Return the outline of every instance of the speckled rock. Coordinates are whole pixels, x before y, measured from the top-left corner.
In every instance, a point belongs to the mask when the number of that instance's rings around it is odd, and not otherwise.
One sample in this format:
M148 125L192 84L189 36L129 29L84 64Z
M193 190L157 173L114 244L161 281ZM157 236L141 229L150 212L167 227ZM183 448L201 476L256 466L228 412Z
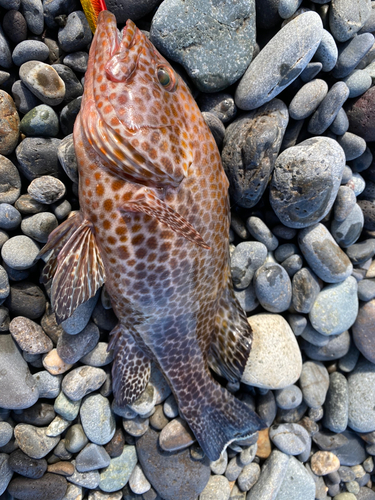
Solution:
M318 335L325 340L324 344L315 345L310 341L302 341L300 345L301 347L310 359L318 361L330 361L340 359L348 353L351 343L351 334L347 330L340 334L328 336L322 335L317 332Z
M76 335L70 335L63 331L58 340L57 345L57 351L59 355L66 363L73 364L80 360L83 356L91 351L96 345L100 336L98 327L94 323L90 322L82 331Z
M351 275L347 279L342 282L328 285L321 290L309 314L309 316L312 326L319 332L324 335L336 335L341 333L351 327L356 319L358 311L357 282Z
M135 447L126 445L123 450L122 454L118 457L111 459L110 464L100 472L100 481L99 486L102 491L109 492L117 491L124 487L131 475L137 462L137 455Z
M317 451L311 458L311 468L314 473L319 476L323 476L338 470L340 466L340 461L334 453L327 451Z
M20 449L31 458L39 459L44 457L56 446L60 439L60 437L49 437L46 433L46 428L40 428L27 424L19 424L15 427L14 432Z
M348 422L349 398L348 385L346 377L341 373L335 372L330 375L330 383L324 407L325 409L324 418L323 422L326 427L333 432L339 433L344 431L346 429Z
M371 12L371 2L368 0L361 0L355 3L345 0L336 0L332 3L332 7L329 12L329 24L331 32L337 41L344 42L354 36L354 34L358 32L365 23Z
M375 87L372 87L359 97L350 101L345 108L348 116L350 125L349 130L358 135L367 141L375 141L375 129L374 106Z
M30 91L44 103L48 105L53 106L60 104L63 100L65 95L65 84L54 69L50 65L37 61L29 61L21 65L19 72L22 82L27 86Z
M320 291L318 279L315 274L308 267L304 267L293 276L292 283L292 304L296 311L300 313L309 313Z
M266 500L271 500L277 496L275 496L280 488L283 478L284 478L289 464L290 458L291 457L275 449L263 466L261 472L258 482L253 486L247 496L247 500L257 500L262 497Z
M273 98L298 77L313 56L322 38L323 29L320 17L315 13L311 11L302 14L291 21L275 35L252 62L238 85L235 95L235 102L240 109L250 110L259 107Z
M375 299L368 302L361 303L355 323L353 324L352 331L354 341L357 348L370 362L375 363L375 348L374 344L375 328Z
M315 52L314 59L322 63L322 71L325 72L331 71L334 67L336 63L338 55L338 50L335 41L330 32L325 29L323 31L321 42L318 47L317 51Z
M1 131L0 142L0 154L5 155L12 153L17 145L19 136L20 121L15 104L11 96L3 90L0 90L0 127Z
M270 433L269 433L271 441L284 453L291 455L298 455L305 450L309 443L309 436L307 431L301 425L285 423L286 424L275 424L270 427Z
M279 313L285 311L289 308L292 297L292 290L290 278L284 268L280 264L269 262L261 266L256 272L254 276L254 282L255 292L258 299L263 308L270 312Z
M37 479L43 476L47 469L47 462L44 458L40 459L35 459L31 458L27 455L21 450L17 449L9 455L9 467L15 472L23 476L28 477L33 479Z
M62 388L66 396L75 401L82 399L85 395L98 389L102 386L106 378L106 374L103 369L89 366L81 366L71 371L65 376L62 384Z
M315 79L305 84L296 94L289 105L289 116L295 120L301 120L306 118L314 112L326 95L328 91L328 84L323 80L319 79Z
M9 330L13 337L21 348L23 350L31 354L38 354L48 352L54 347L51 340L44 332L40 325L25 317L18 316L12 320L9 326Z
M354 370L348 375L349 401L349 416L348 423L349 427L358 432L370 432L375 430L375 384L375 365L367 360L361 359L357 364Z
M340 184L345 163L345 156L341 147L332 139L324 137L315 137L304 141L296 146L289 148L281 153L277 158L270 188L270 202L276 214L283 224L289 227L301 228L310 226L323 219L334 203Z
M68 15L65 26L58 31L58 40L60 45L65 52L72 52L86 49L87 45L91 42L92 34L87 19L82 11L76 11Z
M176 498L182 498L185 500L195 500L205 487L209 480L210 474L209 460L206 458L199 460L192 460L189 450L182 450L175 453L169 453L161 450L158 446L158 433L150 429L136 443L138 458L147 478L162 498L166 500L176 500Z
M315 361L306 361L303 365L300 380L300 386L303 393L304 399L308 406L312 408L319 408L324 403L329 385L329 375L327 369L322 363Z
M110 407L109 401L100 394L88 395L83 401L80 410L81 422L85 432L90 441L96 444L101 445L107 444L110 441L114 434L116 429L115 419Z
M308 126L308 131L310 134L319 135L326 131L328 127L332 124L341 108L349 96L349 89L343 81L338 81L329 90L326 96L310 119Z
M200 500L229 500L231 490L230 489L230 485L228 479L224 476L213 475L210 478L206 486L202 492L199 497Z
M65 478L56 474L46 473L42 478L38 479L21 478L17 477L10 482L8 489L9 493L19 500L61 500L63 499L67 489L67 483Z
M57 135L59 131L59 125L58 116L53 109L45 104L40 105L35 107L24 116L21 122L20 127L21 132L28 136L45 137L53 137Z
M280 389L288 386L294 383L300 376L302 367L300 351L295 337L289 325L282 316L275 314L260 313L249 317L248 321L253 330L253 345L241 381L247 384L267 389Z
M232 84L244 73L252 58L255 41L255 1L246 2L242 0L235 4L222 4L220 8L211 2L168 0L161 5L153 18L150 33L151 40L159 50L170 58L182 64L190 77L200 91L213 92L221 90ZM232 54L231 58L227 58L228 53Z
M230 181L230 192L233 200L241 206L249 208L255 205L260 199L266 188L270 176L274 167L288 121L288 113L285 104L277 98L257 109L243 115L232 122L226 129L222 157L223 165Z
M33 180L30 184L27 191L30 196L37 201L41 203L48 204L54 203L63 197L65 193L66 189L64 185L60 180L56 178L51 176L46 175Z
M28 137L21 142L16 149L16 154L19 164L19 168L22 174L30 181L44 175L59 176L60 170L57 154L57 149L61 141L60 139L54 138L46 138Z
M346 279L352 272L353 267L348 257L340 248L335 241L330 233L323 224L319 223L301 230L298 236L298 241L300 249L311 268L321 279L328 283L337 283Z

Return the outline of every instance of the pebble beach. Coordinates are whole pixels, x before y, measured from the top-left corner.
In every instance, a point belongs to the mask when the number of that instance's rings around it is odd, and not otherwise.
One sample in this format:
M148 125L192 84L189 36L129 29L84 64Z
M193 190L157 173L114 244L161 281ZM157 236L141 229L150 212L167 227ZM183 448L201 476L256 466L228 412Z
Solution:
M81 104L92 33L78 0L0 0L0 500L375 500L375 0L107 0L107 9L115 14L120 29L130 17L186 81L217 143L230 184L231 214L230 245L231 275L236 295L254 332L253 346L240 382L218 381L260 415L266 427L245 440L232 442L215 463L206 457L184 419L162 373L153 364L150 381L140 399L121 409L113 399L111 376L113 352L108 350L109 334L118 322L104 288L58 326L50 299L50 288L39 283L44 261L35 259L53 230L79 208L77 163L73 143L73 126Z

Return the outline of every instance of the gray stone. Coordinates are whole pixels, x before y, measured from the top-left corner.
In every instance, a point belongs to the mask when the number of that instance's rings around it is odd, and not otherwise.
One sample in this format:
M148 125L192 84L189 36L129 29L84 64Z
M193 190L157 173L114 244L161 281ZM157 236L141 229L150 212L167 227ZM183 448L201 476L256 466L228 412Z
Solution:
M299 387L293 384L283 389L275 390L275 396L276 402L278 407L284 409L291 409L295 408L301 404L302 400L302 393Z
M347 438L347 442L340 446L335 449L335 454L339 460L341 465L351 466L361 464L367 457L365 449L365 444L363 440L359 437L357 433L347 430L342 433L343 436Z
M28 112L22 119L20 125L20 131L27 136L46 137L53 137L57 135L59 131L59 123L58 116L53 109L45 104L37 106Z
M20 66L24 63L31 60L44 61L48 58L49 54L49 50L46 44L42 42L35 40L24 40L17 44L13 51L12 56L13 61L16 66Z
M60 416L58 414L52 422L51 422L46 431L46 435L50 437L54 437L59 436L71 425L71 422L64 419Z
M232 122L226 129L222 154L223 165L230 181L230 192L234 201L245 208L250 208L257 204L265 190L270 176L273 170L277 156L288 121L288 114L286 106L281 100L275 99L270 102L251 112L244 114Z
M28 477L33 479L37 479L43 476L47 469L47 463L46 459L34 459L27 456L24 452L18 449L10 454L9 459L9 465L12 471L25 477Z
M324 336L327 341L327 343L322 346L317 346L309 342L305 341L300 344L301 347L310 359L318 361L330 361L340 359L347 354L350 348L350 344L351 338L349 331L346 330L342 333L338 335L333 335L329 337Z
M342 374L338 372L330 373L330 382L324 407L325 410L323 422L326 427L333 432L338 433L345 431L348 423L349 398L348 383L346 377Z
M13 436L13 427L7 422L1 422L0 420L0 447L2 447L9 443Z
M106 374L103 369L89 366L84 366L71 370L64 378L62 384L62 389L69 398L74 401L81 400L85 395L98 389L102 386L106 378Z
M313 500L318 497L315 496L316 491L315 482L301 462L292 456L289 461L282 483L274 500Z
M296 120L301 120L306 118L314 112L326 95L328 91L328 85L324 80L316 79L307 83L296 93L289 106L289 113L290 117Z
M308 133L315 135L319 135L326 131L328 127L332 124L342 106L349 96L349 90L347 86L344 82L340 81L335 83L330 89L325 97L311 118L308 125Z
M287 471L291 457L277 450L274 450L263 466L261 472L259 479L255 485L251 489L247 496L247 500L259 500L260 497L263 500L274 500L280 488Z
M235 105L234 100L231 94L222 92L211 94L202 94L198 97L197 102L202 112L209 112L217 116L223 124L230 122L234 119L237 112L237 109Z
M339 53L338 59L336 64L332 71L333 76L338 79L342 79L351 74L354 69L374 44L374 36L370 33L365 33L353 37L349 42L344 45Z
M33 377L36 383L37 388L39 392L39 398L56 398L60 391L61 385L62 375L51 375L48 371L44 370L34 374Z
M354 36L362 27L371 13L371 1L367 0L361 0L355 3L347 0L335 0L332 5L332 7L329 12L329 23L331 32L337 41L344 42Z
M323 224L319 223L301 230L298 237L299 246L305 258L312 269L321 279L328 283L337 283L342 281L349 277L352 272L353 267L350 261L346 255L337 244L330 233Z
M0 203L0 229L9 230L14 230L20 225L21 221L21 215L16 208L11 205L7 203Z
M350 132L346 132L341 136L337 137L337 141L343 149L346 157L346 161L350 161L356 159L364 153L366 149L366 141L361 137L357 135Z
M254 276L254 282L255 292L258 299L263 308L270 312L279 313L287 310L290 305L292 297L292 291L290 278L284 268L280 264L269 262L260 267L256 272Z
M85 328L89 321L96 304L100 296L100 288L94 296L85 302L80 305L76 308L71 316L65 320L60 323L65 332L71 335L75 335L81 332Z
M310 322L308 322L305 328L301 334L301 336L305 341L314 346L318 347L322 347L328 344L329 340L327 336L320 333L314 328L312 326Z
M59 165L57 154L57 150L61 140L56 138L44 138L28 137L21 142L16 149L16 154L19 165L20 172L30 181L41 176L46 175L59 176L61 167Z
M311 226L325 217L334 203L340 184L345 163L345 153L335 140L325 137L315 137L304 141L296 146L289 148L281 153L277 158L271 183L270 196L270 202L276 214L283 224L289 227L300 228Z
M131 475L137 462L137 454L136 447L125 445L122 454L119 456L110 460L110 464L101 471L99 486L102 491L109 492L117 491L124 487Z
M309 444L310 438L307 431L301 425L290 423L283 424L275 424L270 427L269 435L272 442L284 453L288 455L299 455L304 451Z
M366 359L375 364L375 348L373 340L375 331L375 299L368 302L361 303L359 308L358 315L352 329L353 338L356 346Z
M229 500L231 490L229 482L227 478L223 476L213 475L215 476L211 476L206 486L202 492L199 497L200 500Z
M21 229L24 234L37 241L41 243L46 243L48 239L49 234L58 226L58 222L56 218L52 213L48 212L44 212L33 215L24 218L21 223Z
M267 248L263 243L257 242L242 242L237 245L231 257L231 274L233 283L237 289L244 289L248 287L256 271L264 262L267 256Z
M53 344L51 340L44 332L41 326L30 319L20 316L19 316L10 321L9 330L15 340L23 351L32 354L39 354L48 352L53 348Z
M300 380L300 386L303 394L304 400L309 407L314 408L318 408L324 404L329 385L329 375L327 369L322 363L315 361L306 361L303 365Z
M39 394L34 380L28 368L27 364L22 357L11 335L0 335L0 407L6 409L21 409L28 408L34 404L38 399Z
M272 233L264 222L259 217L251 216L246 220L246 226L249 232L254 239L262 243L266 246L268 251L274 251L278 247L279 243L276 237Z
M375 374L375 365L367 360L362 359L357 364L354 370L348 375L349 405L349 416L348 425L354 430L358 432L370 432L375 430L375 392L374 388Z
M71 335L63 331L58 340L57 345L57 352L63 361L70 364L74 364L93 349L97 344L100 336L98 327L94 323L90 322L81 332L75 335Z
M372 85L372 78L368 71L358 69L353 71L350 75L343 79L349 89L349 98L353 98L358 97L368 90Z
M99 484L100 480L100 473L96 470L92 471L83 473L81 473L75 470L74 474L66 478L68 481L74 484L91 490L97 488ZM70 462L75 466L75 459Z
M63 183L58 179L54 177L46 175L33 180L30 184L27 190L29 195L35 200L41 203L47 204L51 204L62 198L64 196L66 189Z
M336 63L338 56L338 51L336 43L330 32L325 29L324 28L321 41L315 53L314 58L318 61L322 63L322 71L325 72L331 71L334 67Z
M309 314L309 318L313 327L319 332L324 335L336 335L341 333L351 327L356 319L358 311L357 282L351 275L347 279L340 283L335 283L324 287L318 296Z
M312 58L322 38L323 29L320 17L315 13L311 11L299 15L280 30L263 49L252 62L238 85L235 96L235 102L239 108L249 110L259 107L276 96L294 80L295 80Z
M92 33L87 20L83 12L81 11L77 11L69 14L66 20L65 26L58 31L58 41L64 51L68 53L81 50L86 49L92 38Z
M129 479L129 485L132 491L137 494L141 495L151 490L151 485L144 474L142 469L138 463L137 463Z
M320 291L318 279L315 274L310 269L306 267L297 272L293 277L292 282L292 304L296 311L302 313L309 313Z
M39 459L45 457L58 443L61 437L50 437L46 435L47 429L45 428L40 428L27 424L17 424L14 430L15 437L20 449L31 458Z
M112 362L114 357L113 350L107 350L109 344L105 342L99 342L90 352L86 354L81 358L81 362L86 365L94 366L98 367L105 366Z
M111 460L110 457L104 448L93 443L89 443L83 448L77 456L75 465L78 472L82 473L104 468L109 466Z
M6 156L0 155L0 174L1 180L0 199L0 203L6 203L11 204L15 203L19 196L21 191L21 180L18 171L16 167Z
M64 442L66 450L71 453L76 453L82 450L88 443L88 439L85 433L81 424L73 424L68 430L65 436Z
M73 136L74 135L70 134L63 139L60 143L58 147L57 152L58 158L65 172L72 182L78 183L78 168L77 161L74 148L73 140Z
M161 450L158 446L158 433L150 429L136 443L138 457L141 466L147 478L162 498L166 500L175 500L180 497L186 500L195 500L199 494L203 491L210 478L210 472L209 461L206 457L199 460L193 460L190 454L189 450L182 450L175 453L169 453Z
M81 400L73 401L65 395L62 390L57 397L54 403L54 410L65 419L70 421L74 420L77 416L80 408Z
M87 436L90 441L96 444L101 445L107 444L112 438L116 430L115 419L110 407L109 401L100 394L94 394L86 397L83 401L80 410L81 423Z
M218 147L221 148L223 141L225 133L225 128L221 120L217 116L212 113L206 112L202 112L202 115L206 123L209 127L212 134Z
M169 0L161 5L153 18L149 37L156 47L169 58L182 64L195 85L203 92L214 92L224 89L236 81L244 73L252 58L255 41L255 1L248 2L242 1L235 4L222 4L219 9L213 2L192 0L185 2L178 0Z
M353 190L349 187L345 186L340 186L334 205L334 220L339 222L343 222L348 216L353 209L356 204L356 197Z
M347 116L343 108L340 108L335 118L330 126L330 131L337 135L342 135L346 133L349 127L349 121ZM350 92L349 95L350 97Z

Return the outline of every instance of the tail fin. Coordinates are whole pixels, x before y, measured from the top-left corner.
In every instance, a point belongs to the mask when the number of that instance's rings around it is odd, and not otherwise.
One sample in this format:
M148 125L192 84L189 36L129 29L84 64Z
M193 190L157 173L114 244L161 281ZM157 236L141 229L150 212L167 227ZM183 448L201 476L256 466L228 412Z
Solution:
M201 447L211 461L216 461L229 444L234 441L245 439L255 432L265 427L264 423L260 417L244 403L239 400L222 387L217 387L215 383L215 390L213 391L211 400L200 407L198 402L196 407L181 412L189 425ZM220 394L217 393L219 388Z

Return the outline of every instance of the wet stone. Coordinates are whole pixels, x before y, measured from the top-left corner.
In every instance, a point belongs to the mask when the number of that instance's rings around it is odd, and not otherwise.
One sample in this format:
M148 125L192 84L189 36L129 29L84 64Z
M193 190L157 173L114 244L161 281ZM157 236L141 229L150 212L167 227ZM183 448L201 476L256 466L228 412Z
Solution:
M11 481L8 488L9 493L20 500L62 500L65 494L67 487L67 483L64 477L55 474L47 473L40 479L16 478Z
M100 472L100 479L99 486L102 491L109 492L117 491L124 487L128 481L137 463L137 453L135 447L126 445L121 455L115 458L111 459L109 465Z
M59 123L57 115L53 109L45 104L41 104L30 111L22 118L20 126L20 131L27 136L46 137L53 137L57 135L59 131Z
M30 184L28 188L28 193L32 198L41 203L50 204L54 203L58 200L64 196L66 190L64 184L58 179L54 177L46 175L33 180Z
M22 451L22 450L18 449L9 455L9 466L13 472L29 478L36 479L41 478L47 470L47 462L44 458L38 459L31 458L27 455Z
M147 475L147 478L162 498L166 500L175 500L179 497L185 500L195 500L205 487L210 477L210 472L209 461L206 457L200 460L192 460L189 450L183 450L173 453L165 452L158 447L158 433L150 429L136 443L138 459L143 470Z
M317 297L309 314L309 318L313 327L320 333L324 335L336 335L343 332L352 326L356 319L358 310L357 281L351 275L348 278L340 283L335 283L324 287Z
M87 436L90 441L96 444L101 445L107 444L113 436L116 428L114 416L111 410L109 400L98 394L87 396L83 401L80 410L81 423Z
M283 224L289 227L299 228L308 227L324 218L334 203L340 185L343 169L345 165L345 157L342 148L332 139L324 137L308 139L299 144L284 151L277 158L271 183L270 196L270 202L276 214Z
M321 224L316 224L300 231L298 238L300 249L312 269L320 278L329 283L335 283L340 282L347 278L352 273L352 265L347 257L337 244L328 230Z
M64 331L62 333L57 342L57 352L63 361L70 364L74 364L84 356L94 349L99 339L99 329L94 323L90 322L81 332L76 335L70 335Z
M266 263L257 270L254 277L255 293L261 305L268 311L278 313L287 310L290 305L292 294L291 284L289 276L283 267L276 263Z
M27 318L19 316L12 320L9 326L9 330L15 340L21 348L23 350L31 354L38 354L50 351L53 347L52 341L44 332L40 325Z
M49 437L46 433L47 428L40 428L27 424L19 424L15 427L14 432L20 449L30 457L33 458L39 459L44 457L56 446L60 439L59 437Z
M106 373L103 369L89 366L83 366L70 371L64 378L62 384L62 389L67 397L74 401L80 400L89 393L95 391L100 388L105 381L106 377Z
M297 78L312 58L321 40L323 29L320 17L314 12L310 11L302 14L291 21L277 33L252 62L242 78L236 91L235 98L236 105L242 109L249 110L254 109L269 101L277 95L286 87ZM282 67L282 75L279 73Z
M64 444L67 451L71 453L76 453L82 450L88 443L88 439L85 433L81 424L75 424L69 428L65 436Z
M35 96L39 98L43 103L52 106L60 104L63 100L65 96L65 84L54 69L49 65L42 62L28 61L21 65L19 72L20 77L23 82Z
M277 156L288 121L288 113L286 105L280 99L275 99L270 102L251 112L243 115L233 121L226 129L222 154L223 165L230 181L230 193L234 201L243 207L250 208L257 204L265 190L270 176L273 170Z
M20 122L19 116L14 102L11 96L6 92L0 89L0 127L2 131L0 142L0 155L7 155L13 152L18 143Z
M80 452L77 456L75 465L78 472L87 472L92 470L101 469L108 466L110 463L110 457L104 448L93 443L88 443Z

